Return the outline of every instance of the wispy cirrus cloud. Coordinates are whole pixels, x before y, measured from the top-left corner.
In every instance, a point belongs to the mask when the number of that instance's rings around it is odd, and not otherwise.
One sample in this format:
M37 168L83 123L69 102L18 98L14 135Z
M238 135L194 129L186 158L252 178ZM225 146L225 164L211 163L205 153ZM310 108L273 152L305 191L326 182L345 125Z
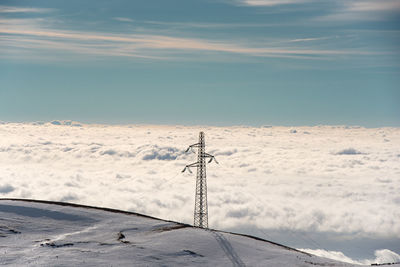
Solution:
M54 9L48 8L40 8L26 7L22 7L10 6L0 5L0 13L45 13L54 11Z
M8 26L0 29L0 45L4 47L18 47L26 49L47 50L56 50L84 54L88 55L93 54L99 54L107 56L123 56L147 58L167 59L171 59L171 52L175 58L188 53L196 54L213 53L224 53L255 57L264 57L317 58L340 56L375 54L367 51L358 51L354 50L350 51L337 49L317 49L312 47L300 46L281 46L255 45L251 42L247 42L231 40L217 40L150 34L115 34L104 32L70 31L44 28L38 24L34 25L10 24ZM0 24L7 24L7 20L0 22Z
M62 30L44 18L9 18L0 20L0 45L4 52L0 56L5 57L9 56L8 51L22 50L25 54L31 51L37 54L46 54L46 58L53 53L72 53L78 55L97 55L119 57L161 59L159 60L172 59L184 60L202 57L209 54L209 58L214 61L221 59L225 56L233 56L260 58L272 57L277 58L331 59L363 55L376 55L377 52L360 49L337 48L327 44L322 48L315 45L315 41L323 41L326 37L287 38L273 42L267 41L262 37L245 40L232 38L216 39L204 37L200 38L192 37L194 33L184 33L175 30L182 27L199 28L256 27L277 26L266 23L240 23L174 22L142 21L142 33L136 32L124 34L116 34L109 32L98 32L79 30ZM240 3L256 6L270 6L282 4L299 4L306 3L313 0L244 0ZM48 12L53 9L41 8L29 8L2 6L3 12ZM125 17L112 17L113 20L130 23L133 19ZM163 30L153 30L150 25L161 26ZM14 58L19 53L13 53Z

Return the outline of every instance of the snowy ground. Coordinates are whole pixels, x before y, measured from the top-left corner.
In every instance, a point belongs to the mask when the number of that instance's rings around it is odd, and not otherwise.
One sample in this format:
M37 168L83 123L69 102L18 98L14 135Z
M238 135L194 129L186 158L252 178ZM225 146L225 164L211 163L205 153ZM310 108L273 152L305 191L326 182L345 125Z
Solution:
M90 208L65 206L43 203L35 203L19 201L0 200L0 265L25 266L289 266L352 266L352 265L318 257L267 242L243 236L215 231L209 231L171 222L120 212L113 212Z
M210 228L232 230L251 234L299 248L308 249L322 255L339 256L343 259L351 261L346 255L360 262L367 259L374 261L384 253L383 262L398 256L400 250L400 128L382 128L368 129L360 127L328 126L305 127L202 127L129 125L123 126L90 125L61 121L49 123L0 123L0 197L25 198L62 201L127 210L186 223L192 223L194 200L195 175L181 173L184 165L196 161L195 154L184 154L187 145L197 142L199 130L205 131L207 151L215 155L220 164L209 164L207 168Z

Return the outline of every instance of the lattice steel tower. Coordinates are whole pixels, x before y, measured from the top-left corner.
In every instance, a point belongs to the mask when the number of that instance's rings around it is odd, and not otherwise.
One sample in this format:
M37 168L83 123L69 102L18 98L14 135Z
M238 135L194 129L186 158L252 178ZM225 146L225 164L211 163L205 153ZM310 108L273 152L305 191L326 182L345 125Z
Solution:
M202 228L208 228L208 213L207 194L206 171L206 158L210 158L209 163L213 160L218 163L213 155L211 155L205 152L205 142L204 133L200 131L199 138L199 142L195 144L189 146L186 152L193 149L194 147L198 149L198 158L197 162L185 166L182 172L187 170L191 173L190 167L197 167L197 171L196 188L195 197L194 220L194 226Z

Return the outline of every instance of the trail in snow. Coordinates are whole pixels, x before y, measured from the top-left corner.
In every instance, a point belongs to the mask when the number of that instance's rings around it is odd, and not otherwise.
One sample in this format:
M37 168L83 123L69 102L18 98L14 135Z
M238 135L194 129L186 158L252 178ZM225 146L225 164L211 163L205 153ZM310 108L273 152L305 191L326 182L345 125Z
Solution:
M220 246L223 250L227 256L231 261L234 267L245 267L245 265L239 256L233 248L230 243L223 235L223 234L213 231L211 231L211 232Z

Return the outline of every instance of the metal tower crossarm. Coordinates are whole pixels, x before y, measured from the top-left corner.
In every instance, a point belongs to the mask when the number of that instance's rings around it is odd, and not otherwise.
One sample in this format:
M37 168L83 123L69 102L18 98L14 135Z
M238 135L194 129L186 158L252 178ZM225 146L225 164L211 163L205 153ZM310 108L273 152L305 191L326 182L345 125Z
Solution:
M194 220L194 226L202 228L208 228L208 213L207 194L206 171L206 158L210 158L209 163L213 161L217 162L214 156L205 152L205 142L204 133L200 131L199 138L199 142L195 144L189 146L186 152L190 151L191 149L194 153L193 148L198 148L198 158L197 162L185 166L182 172L187 170L191 173L193 172L189 169L192 167L197 167L197 171L196 188L195 197Z

